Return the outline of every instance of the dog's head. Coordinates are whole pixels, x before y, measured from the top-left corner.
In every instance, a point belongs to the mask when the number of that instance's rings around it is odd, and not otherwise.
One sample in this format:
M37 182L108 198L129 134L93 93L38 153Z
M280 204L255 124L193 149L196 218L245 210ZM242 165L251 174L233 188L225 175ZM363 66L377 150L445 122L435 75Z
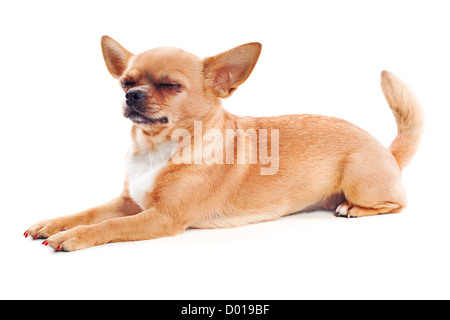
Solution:
M104 36L101 41L103 56L109 71L114 78L118 79L125 93L125 101L123 105L123 114L135 124L151 131L155 127L168 127L203 119L217 103L218 98L227 98L246 80L252 71L258 59L262 46L258 43L248 43L215 56L202 59L181 49L171 48L160 48L149 50L137 55L131 53L110 37Z

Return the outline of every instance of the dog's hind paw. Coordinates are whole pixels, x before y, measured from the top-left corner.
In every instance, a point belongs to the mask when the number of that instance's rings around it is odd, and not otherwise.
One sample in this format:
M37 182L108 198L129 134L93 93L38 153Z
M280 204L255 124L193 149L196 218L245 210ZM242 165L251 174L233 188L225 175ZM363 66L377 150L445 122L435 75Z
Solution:
M341 217L345 217L350 218L351 216L350 212L351 206L347 201L345 201L336 208L335 213L336 211L336 216Z

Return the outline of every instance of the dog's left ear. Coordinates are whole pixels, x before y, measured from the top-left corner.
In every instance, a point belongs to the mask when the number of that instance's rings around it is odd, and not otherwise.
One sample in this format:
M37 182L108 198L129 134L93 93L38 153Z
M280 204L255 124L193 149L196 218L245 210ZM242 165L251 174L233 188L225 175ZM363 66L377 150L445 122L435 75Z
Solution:
M212 88L215 95L221 98L228 98L235 90L240 85L249 77L257 62L263 45L256 43L250 43L237 47L212 57L205 58L204 63L204 71L205 85Z
M103 56L107 67L112 76L117 79L120 78L127 67L129 61L133 54L127 50L116 41L108 36L103 36L101 40L101 44Z

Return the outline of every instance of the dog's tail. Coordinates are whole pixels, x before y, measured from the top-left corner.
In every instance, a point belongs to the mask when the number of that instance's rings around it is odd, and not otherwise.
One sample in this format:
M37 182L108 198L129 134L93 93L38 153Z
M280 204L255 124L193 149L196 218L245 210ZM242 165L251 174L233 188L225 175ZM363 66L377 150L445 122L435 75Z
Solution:
M407 166L416 152L422 135L424 120L420 106L415 97L409 88L393 74L387 71L382 71L381 84L383 92L394 115L397 123L398 130L396 138L394 139L389 148L393 155L396 159L401 169Z

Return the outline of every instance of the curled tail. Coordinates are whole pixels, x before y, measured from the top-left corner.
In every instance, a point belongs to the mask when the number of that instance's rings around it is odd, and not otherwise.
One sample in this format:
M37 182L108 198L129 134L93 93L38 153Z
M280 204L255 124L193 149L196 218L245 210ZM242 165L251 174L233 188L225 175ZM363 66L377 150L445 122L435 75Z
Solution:
M407 166L416 152L422 135L424 120L420 107L415 97L409 88L393 74L387 71L382 71L381 84L383 92L394 115L396 120L398 129L397 136L390 145L389 149L397 161L401 169Z

